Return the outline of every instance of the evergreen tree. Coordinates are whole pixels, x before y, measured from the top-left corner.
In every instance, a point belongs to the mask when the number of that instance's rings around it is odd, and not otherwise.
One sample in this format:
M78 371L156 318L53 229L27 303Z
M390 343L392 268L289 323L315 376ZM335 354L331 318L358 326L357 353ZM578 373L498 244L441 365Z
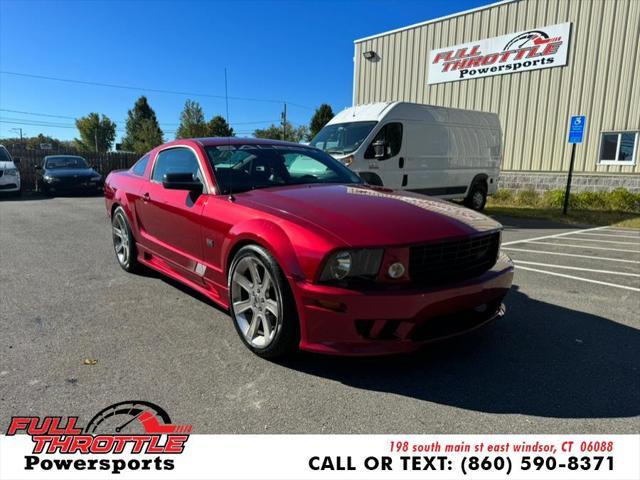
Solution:
M126 151L132 151L141 154L146 152L163 143L163 132L161 130L154 111L149 105L146 96L141 96L134 105L133 109L128 111L128 118L126 124L126 134L122 142L122 149Z
M185 102L185 106L181 114L180 121L180 125L176 132L176 138L193 138L204 137L208 135L208 126L205 121L203 109L197 101L188 100Z
M334 116L331 106L327 104L321 104L315 112L310 122L309 131L309 138L312 139Z
M207 136L216 137L231 137L235 136L234 131L223 117L218 115L213 117L207 124Z

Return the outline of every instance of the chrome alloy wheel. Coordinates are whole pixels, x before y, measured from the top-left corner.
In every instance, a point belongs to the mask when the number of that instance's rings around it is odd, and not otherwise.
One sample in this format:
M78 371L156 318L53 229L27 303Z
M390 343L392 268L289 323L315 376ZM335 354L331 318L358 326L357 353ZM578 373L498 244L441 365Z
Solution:
M281 327L282 321L280 313L282 303L279 292L271 274L263 262L254 256L248 256L239 260L232 274L231 282L231 297L234 319L247 342L252 346L259 349L264 349L272 343Z
M121 265L126 266L130 256L130 248L128 231L126 221L122 212L118 211L115 215L112 225L114 248L116 254L119 262Z

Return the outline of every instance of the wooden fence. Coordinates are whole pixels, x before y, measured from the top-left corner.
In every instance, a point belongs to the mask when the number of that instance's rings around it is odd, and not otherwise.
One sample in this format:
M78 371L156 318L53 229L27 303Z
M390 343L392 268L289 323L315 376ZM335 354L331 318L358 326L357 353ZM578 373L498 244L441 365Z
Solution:
M24 150L6 145L14 159L21 159L17 166L21 175L21 181L23 190L31 190L35 189L35 182L36 166L41 165L45 156L50 155L79 155L86 159L89 165L105 177L111 170L126 169L132 166L141 156L133 153L127 153L111 152L102 154L98 153L79 152L67 150L63 151Z

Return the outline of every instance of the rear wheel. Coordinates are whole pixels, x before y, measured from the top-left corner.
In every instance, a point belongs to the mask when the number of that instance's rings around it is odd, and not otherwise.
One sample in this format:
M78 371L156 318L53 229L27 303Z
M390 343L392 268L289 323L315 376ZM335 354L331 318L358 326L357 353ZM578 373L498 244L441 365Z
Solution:
M477 211L482 211L486 205L487 197L487 186L482 182L475 182L471 187L467 196L465 199L464 203L467 207Z
M232 261L228 279L230 302L230 311L236 329L243 342L251 351L264 358L273 358L296 351L299 340L299 325L293 297L283 272L273 257L263 248L256 245L249 245L240 249Z
M117 207L114 212L112 218L112 232L114 249L119 265L126 271L131 273L139 270L140 265L137 259L137 252L134 238L132 234L130 226L125 213L122 207Z

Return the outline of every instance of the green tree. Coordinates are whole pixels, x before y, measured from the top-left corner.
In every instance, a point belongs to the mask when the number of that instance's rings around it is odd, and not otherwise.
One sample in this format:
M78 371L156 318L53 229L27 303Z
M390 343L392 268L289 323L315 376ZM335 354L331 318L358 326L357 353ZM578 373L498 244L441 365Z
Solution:
M149 105L146 96L141 96L134 105L133 109L129 110L126 125L126 133L122 143L122 150L135 152L141 154L146 152L163 143L163 133L159 126L154 110Z
M294 128L292 124L287 121L284 130L282 125L277 125L273 124L265 129L256 129L253 134L257 138L261 138L281 140L297 143L305 140L308 136L308 128L304 125Z
M89 151L106 152L110 150L115 139L116 124L110 120L107 116L96 113L90 113L89 115L80 118L76 120L76 126L80 135L80 139L74 139L75 143L80 150Z
M217 115L212 118L207 124L207 130L206 135L213 137L231 137L236 136L233 129L222 116Z
M195 138L208 136L208 126L205 121L203 109L197 101L188 100L186 102L180 118L180 124L176 132L176 138Z
M309 139L312 139L334 116L331 106L327 104L321 104L316 110L310 122L309 129Z

